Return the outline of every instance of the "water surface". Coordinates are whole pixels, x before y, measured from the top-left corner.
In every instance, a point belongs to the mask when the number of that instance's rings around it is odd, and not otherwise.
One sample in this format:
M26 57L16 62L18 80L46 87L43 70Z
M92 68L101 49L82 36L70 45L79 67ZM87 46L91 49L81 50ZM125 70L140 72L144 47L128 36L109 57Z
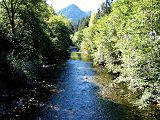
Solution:
M72 59L67 60L59 70L56 77L57 81L59 81L56 86L57 86L58 91L51 96L49 103L50 107L49 109L45 109L45 114L44 112L43 116L38 116L37 119L54 120L133 120L136 118L127 106L121 105L109 100L105 100L100 96L98 94L99 88L95 83L94 79L96 74L91 62L87 59L86 55L81 56L83 55L80 53L72 53L71 58Z

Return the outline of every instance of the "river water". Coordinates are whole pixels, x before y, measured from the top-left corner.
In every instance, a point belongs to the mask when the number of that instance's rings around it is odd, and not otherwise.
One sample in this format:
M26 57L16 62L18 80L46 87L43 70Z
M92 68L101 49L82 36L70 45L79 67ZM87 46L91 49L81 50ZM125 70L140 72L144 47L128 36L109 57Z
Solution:
M41 116L37 116L37 119L54 120L131 120L135 119L135 117L128 107L125 106L114 102L109 100L105 100L99 95L98 94L99 88L95 83L95 79L96 73L92 65L92 64L93 63L88 61L86 56L81 56L81 54L79 53L73 53L71 59L67 60L59 70L56 77L57 81L59 81L56 86L58 90L57 92L52 95L48 104L51 106L49 109L45 109L45 113Z
M98 84L97 83L96 79L98 76L92 64L92 63L86 55L79 53L74 52L71 54L71 58L62 63L56 70L51 69L45 74L44 75L44 81L49 81L49 83L53 83L50 88L54 90L53 91L52 94L46 99L45 97L43 104L37 102L41 107L37 111L36 113L30 114L33 112L27 111L27 116L22 114L23 115L18 115L18 118L14 117L15 120L71 120L144 120L138 112L133 111L133 108L132 108L125 104L118 103L113 100L110 100L102 97L99 93L100 93L100 89ZM0 105L0 113L3 113L4 109L10 109L10 106L14 105L13 104L13 102L8 102L11 104L5 103L6 104L2 103ZM108 79L102 76L99 76L103 79ZM31 99L30 101L34 100L35 99ZM13 120L11 119L5 119L8 120ZM34 109L34 106L31 108Z

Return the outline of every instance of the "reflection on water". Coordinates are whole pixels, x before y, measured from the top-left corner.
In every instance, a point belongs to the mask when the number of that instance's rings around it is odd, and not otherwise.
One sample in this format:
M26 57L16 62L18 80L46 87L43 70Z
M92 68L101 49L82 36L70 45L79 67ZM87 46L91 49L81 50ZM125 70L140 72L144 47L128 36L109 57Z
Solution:
M93 67L91 62L88 56L81 53L77 53L75 52L71 53L71 59L68 60L61 65L55 70L49 68L45 70L45 74L42 74L43 78L44 79L48 81L48 84L45 84L47 88L48 85L52 92L51 97L46 97L46 99L44 99L45 103L38 103L41 107L41 109L37 110L37 112L33 114L31 114L27 111L25 112L28 112L30 117L22 116L23 120L77 120L143 120L139 113L137 111L133 111L132 107L128 107L128 105L126 104L118 103L113 100L104 98L99 95L100 89L98 85L96 83L97 77L103 79L97 82L102 82L103 80L103 84L106 85L106 81L105 79L111 80L112 76L111 76L105 71L102 72L106 74L100 75L101 74L96 75L97 73ZM9 110L9 106L13 106L11 105L6 103L4 108ZM4 111L2 107L0 107L0 111ZM49 83L54 83L50 86ZM4 105L5 104L0 104L0 106ZM43 92L40 94L44 94L44 90ZM28 96L27 93L26 91L26 96ZM113 94L115 93L112 90ZM14 102L10 102L11 104ZM33 108L31 109L34 109L34 105Z
M101 88L101 91L99 93L104 99L108 99L116 102L117 103L130 107L131 110L135 115L140 117L140 120L159 120L160 116L160 109L153 105L143 109L143 110L138 109L137 102L139 99L141 95L140 91L139 93L132 92L132 91L128 89L127 85L124 83L115 84L114 80L115 76L110 74L106 68L100 66L96 68L96 83L98 83Z
M91 61L90 57L86 54L84 54L80 52L72 52L71 55L71 59L74 60L81 60L86 62L90 62Z
M38 116L38 118L50 120L136 120L137 115L136 117L132 112L131 114L130 108L127 107L109 100L105 100L100 96L98 95L99 87L95 84L94 80L95 76L95 72L92 66L92 64L87 57L87 56L80 53L72 53L71 58L73 59L68 60L60 70L58 71L61 73L57 75L57 80L58 78L59 82L57 85L57 89L58 87L60 92L53 94L48 104L52 105L52 107L44 112L47 113L43 116Z

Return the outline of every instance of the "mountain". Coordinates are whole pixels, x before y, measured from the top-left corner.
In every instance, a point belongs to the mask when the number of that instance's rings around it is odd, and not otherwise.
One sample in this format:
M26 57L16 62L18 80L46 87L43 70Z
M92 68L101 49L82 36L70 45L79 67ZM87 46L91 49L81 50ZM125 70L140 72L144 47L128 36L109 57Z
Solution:
M92 13L92 11L88 11L87 13L86 11L87 16L90 16Z
M61 10L57 13L58 15L62 13L63 15L64 13L64 15L67 19L71 19L75 25L76 24L77 24L79 20L83 18L84 17L90 16L91 15L91 11L87 12L82 11L79 7L74 4L72 4L67 7Z

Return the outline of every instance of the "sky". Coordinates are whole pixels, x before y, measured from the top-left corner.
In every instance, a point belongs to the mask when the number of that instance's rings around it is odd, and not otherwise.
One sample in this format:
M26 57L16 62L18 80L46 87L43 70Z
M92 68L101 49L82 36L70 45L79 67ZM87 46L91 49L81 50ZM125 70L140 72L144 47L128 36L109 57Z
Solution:
M47 0L47 3L53 6L54 10L57 12L62 9L70 5L70 4L74 4L76 5L82 10L86 12L86 11L90 11L94 12L97 11L97 10L100 6L101 3L105 1L106 0Z

